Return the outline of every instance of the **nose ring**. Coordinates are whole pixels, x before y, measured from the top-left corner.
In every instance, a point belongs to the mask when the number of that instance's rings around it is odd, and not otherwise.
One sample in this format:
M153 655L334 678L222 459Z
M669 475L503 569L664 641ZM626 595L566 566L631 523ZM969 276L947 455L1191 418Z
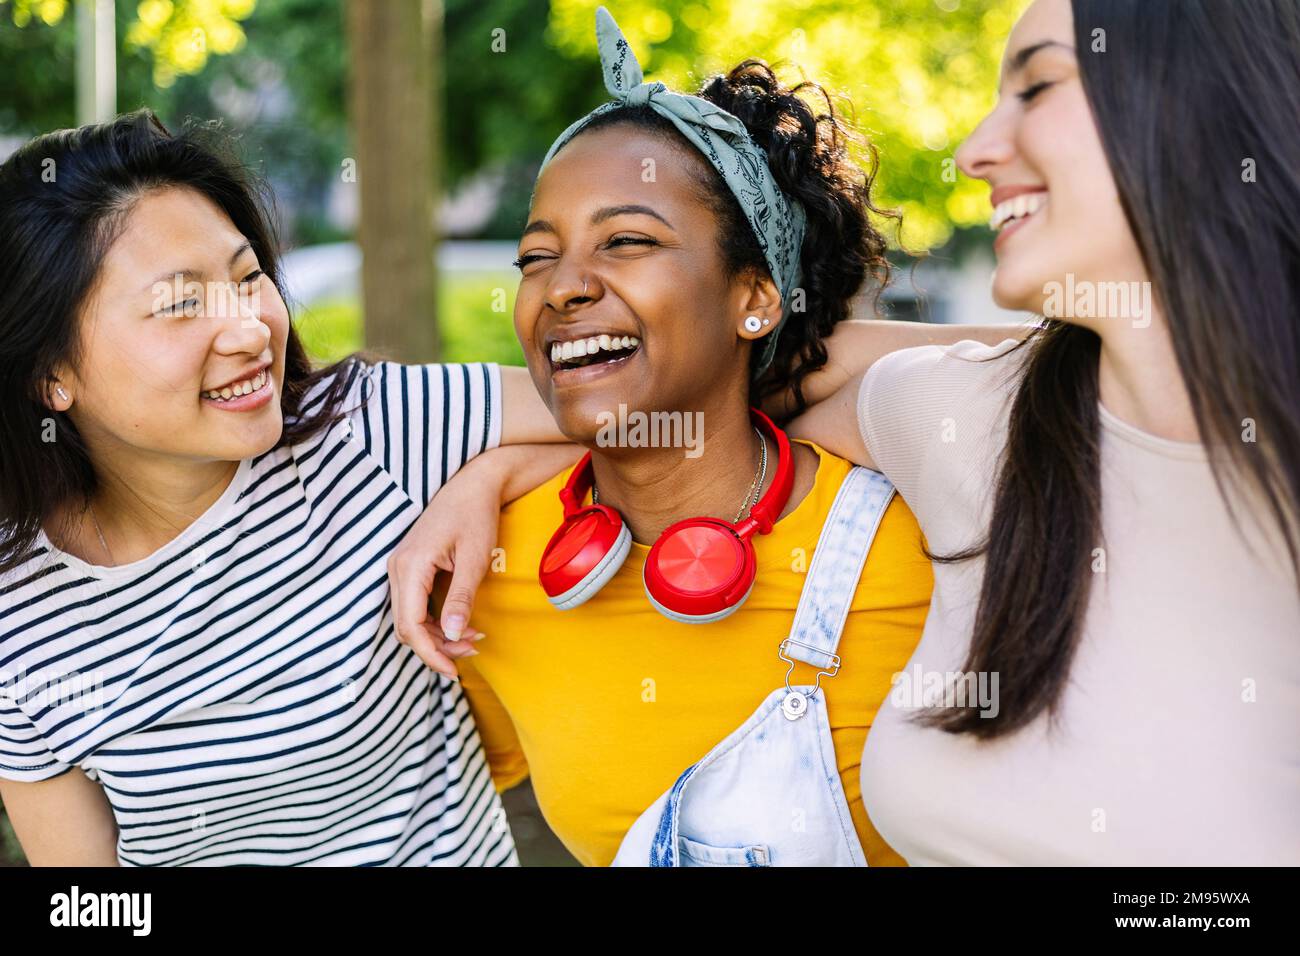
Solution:
M584 283L582 295L585 297L587 288L588 280L584 279Z

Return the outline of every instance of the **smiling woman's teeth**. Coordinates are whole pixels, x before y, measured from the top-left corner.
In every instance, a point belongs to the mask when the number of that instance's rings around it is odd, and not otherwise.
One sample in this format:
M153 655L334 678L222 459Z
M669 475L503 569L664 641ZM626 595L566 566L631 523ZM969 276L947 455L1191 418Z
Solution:
M633 349L639 345L639 338L631 336L614 336L604 334L584 339L552 344L550 354L553 364L596 355L601 352L617 352Z
M223 401L249 394L260 389L266 384L267 372L264 370L252 378L231 384L219 390L210 390L202 392L203 397L217 401Z
M994 231L998 231L1011 221L1031 216L1042 208L1047 202L1047 193L1043 192L1023 194L1000 204L995 208L988 227Z

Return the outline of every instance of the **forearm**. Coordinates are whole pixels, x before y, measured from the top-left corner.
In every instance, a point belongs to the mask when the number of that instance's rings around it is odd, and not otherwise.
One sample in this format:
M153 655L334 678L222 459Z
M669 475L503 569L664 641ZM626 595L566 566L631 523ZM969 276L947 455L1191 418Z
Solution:
M502 504L508 503L520 497L576 463L585 451L581 446L567 442L556 444L520 445L505 450L514 454L514 460L508 463L509 470L502 489Z
M410 647L431 668L453 679L458 675L452 658L474 654L473 642L481 635L470 626L473 596L483 578L496 543L501 507L555 476L579 458L583 451L578 445L558 444L544 445L512 445L491 449L470 460L441 488L387 560L396 639ZM436 623L429 618L430 595L445 594Z
M575 463L585 451L582 447L565 441L551 444L516 444L492 449L480 455L465 465L451 481L456 482L474 481L477 486L498 491L500 504L504 505L520 497Z
M500 369L503 411L501 446L531 443L558 443L568 441L556 426L553 416L537 392L526 368L502 365Z
M855 319L840 322L826 342L828 357L827 363L803 380L802 389L806 405L815 405L834 395L847 383L867 370L876 360L896 350L926 345L950 345L963 340L973 340L992 345L1010 338L1024 338L1034 329L1030 324L984 325L956 325L873 319ZM769 409L783 418L795 410L793 391L774 396L768 403Z

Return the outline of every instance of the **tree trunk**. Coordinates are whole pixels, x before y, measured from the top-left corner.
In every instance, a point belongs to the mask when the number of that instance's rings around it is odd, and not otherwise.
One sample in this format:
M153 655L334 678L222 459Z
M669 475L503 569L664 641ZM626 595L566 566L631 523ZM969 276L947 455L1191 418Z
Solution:
M349 101L360 203L359 242L363 260L361 282L366 347L403 362L429 362L439 360L440 346L436 314L435 229L436 198L440 193L439 129L442 6L440 0L346 0L350 67Z

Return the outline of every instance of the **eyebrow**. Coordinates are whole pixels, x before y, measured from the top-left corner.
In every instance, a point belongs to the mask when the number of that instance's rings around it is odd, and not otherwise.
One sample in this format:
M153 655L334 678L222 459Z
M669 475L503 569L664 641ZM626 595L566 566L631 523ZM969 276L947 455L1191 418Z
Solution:
M1067 44L1052 40L1045 40L1023 48L1012 57L1008 63L1007 74L1014 74L1024 69L1030 59L1037 53L1042 50L1053 47L1058 47L1074 53L1074 48Z
M179 275L186 279L202 274L201 271L187 268L182 270L172 270L162 273L154 279L145 287L144 291L150 291L159 283L172 280L175 276ZM231 268L239 258L247 251L251 249L251 243L245 240L234 250L227 265Z
M650 207L636 204L626 204L612 207L605 207L594 212L589 220L589 224L596 225L616 216L634 214L647 215L659 221L671 229L676 228L661 215ZM521 238L537 232L546 232L554 234L556 231L552 223L546 220L534 220L524 228Z

